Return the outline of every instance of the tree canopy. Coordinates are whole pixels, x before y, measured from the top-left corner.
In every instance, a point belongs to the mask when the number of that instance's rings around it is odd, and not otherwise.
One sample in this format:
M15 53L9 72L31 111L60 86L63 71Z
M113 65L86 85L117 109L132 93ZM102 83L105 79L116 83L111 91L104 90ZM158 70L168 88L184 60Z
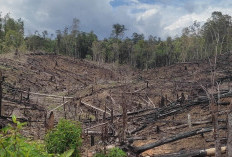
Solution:
M125 25L117 23L112 25L112 32L110 37L100 41L97 36L93 31L89 32L84 32L80 30L80 21L76 18L74 18L71 25L63 28L63 30L57 30L55 35L50 33L46 30L42 31L43 32L36 31L32 34L25 36L24 33L24 22L20 19L16 20L10 17L10 13L3 17L0 13L0 53L15 51L25 51L26 49L30 51L42 51L71 56L76 58L87 59L99 62L103 62L125 64L138 68L143 69L153 68L159 66L163 66L170 65L177 62L183 62L201 59L214 55L220 54L231 51L232 47L232 29L231 16L215 11L211 15L205 23L201 26L199 22L195 21L191 26L184 28L181 35L174 38L168 36L164 41L159 37L150 35L146 40L143 34L134 32L131 37L124 37L125 31L127 31Z

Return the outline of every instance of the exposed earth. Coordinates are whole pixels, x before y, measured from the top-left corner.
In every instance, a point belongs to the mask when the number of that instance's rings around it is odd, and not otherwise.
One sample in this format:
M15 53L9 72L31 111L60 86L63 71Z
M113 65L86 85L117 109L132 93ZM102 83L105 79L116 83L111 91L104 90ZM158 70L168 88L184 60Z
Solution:
M10 118L13 114L22 121L28 121L27 126L23 129L22 134L33 139L43 139L45 132L45 127L48 121L45 117L48 117L53 110L56 125L60 118L65 118L80 121L82 125L84 143L82 156L86 156L99 149L103 149L103 145L118 145L127 151L129 155L134 156L136 147L162 140L172 136L198 129L212 127L212 121L211 110L208 100L207 93L213 93L217 96L218 87L221 99L218 105L219 118L219 126L225 127L227 114L232 99L232 54L228 53L218 56L215 71L213 64L215 58L198 61L183 63L179 63L169 66L152 69L143 71L125 66L120 66L116 64L100 64L95 62L84 60L80 60L69 57L52 54L38 53L26 53L19 56L12 54L4 54L0 55L0 68L5 79L3 85L2 116L0 123L1 128L10 122ZM178 152L189 152L195 150L215 147L214 146L213 130L203 134L199 134L164 144L136 154L143 156L156 156ZM226 145L227 129L221 129L219 135L222 145ZM90 145L90 139L91 135L95 137L95 146ZM191 119L191 125L187 121ZM103 139L102 143L102 133L104 133Z

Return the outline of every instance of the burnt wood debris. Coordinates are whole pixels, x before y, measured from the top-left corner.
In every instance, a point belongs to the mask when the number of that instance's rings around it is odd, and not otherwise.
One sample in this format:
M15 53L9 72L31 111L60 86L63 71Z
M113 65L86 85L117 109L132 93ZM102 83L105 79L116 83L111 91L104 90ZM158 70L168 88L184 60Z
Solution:
M226 60L231 58L229 56L219 56L218 63L225 62L228 64L223 63L223 67L219 64L217 69L220 74L214 81L215 84L220 84L220 90L216 92L209 98L202 88L213 89L209 76L211 72L206 63L182 63L156 69L151 72L140 72L124 69L119 69L111 70L107 67L85 61L79 61L56 55L52 56L48 55L28 55L27 63L16 63L7 59L7 67L15 67L20 73L14 76L6 70L1 71L0 76L0 127L2 128L12 121L9 119L16 114L19 121L27 122L28 124L25 129L25 135L31 137L43 139L46 132L55 127L60 119L63 118L81 122L83 129L83 139L85 142L85 147L91 149L102 146L103 150L107 152L107 146L114 145L123 149L131 156L157 156L164 157L205 156L214 155L218 153L226 154L231 157L232 126L231 105L232 92L231 87L232 76L231 78L232 67L231 62ZM200 143L197 147L183 142L194 140ZM211 110L211 99L214 99L215 110ZM215 149L215 140L218 140L219 147ZM217 115L217 125L215 129L215 111ZM45 63L49 63L54 66L44 67ZM5 61L0 59L0 66ZM185 149L185 145L190 145L186 148ZM67 64L69 68L64 67ZM28 69L32 71L27 72Z

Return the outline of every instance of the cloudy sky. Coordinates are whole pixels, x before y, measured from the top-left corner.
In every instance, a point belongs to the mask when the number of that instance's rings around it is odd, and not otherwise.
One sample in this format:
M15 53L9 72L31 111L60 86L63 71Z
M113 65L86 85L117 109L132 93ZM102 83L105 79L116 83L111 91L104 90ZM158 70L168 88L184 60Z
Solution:
M13 18L22 18L25 23L25 33L28 34L32 33L36 30L41 31L46 30L50 33L55 33L55 30L59 29L63 30L64 27L72 24L72 19L77 17L80 21L80 30L87 32L94 31L100 39L106 38L110 36L112 29L112 25L116 23L124 24L127 29L126 36L131 37L133 32L142 33L146 36L150 35L162 37L163 39L169 36L175 37L173 36L180 34L183 28L192 24L196 20L202 23L208 19L213 11L220 11L224 14L232 15L232 0L155 0L0 0L0 11L3 17L6 13L10 13Z

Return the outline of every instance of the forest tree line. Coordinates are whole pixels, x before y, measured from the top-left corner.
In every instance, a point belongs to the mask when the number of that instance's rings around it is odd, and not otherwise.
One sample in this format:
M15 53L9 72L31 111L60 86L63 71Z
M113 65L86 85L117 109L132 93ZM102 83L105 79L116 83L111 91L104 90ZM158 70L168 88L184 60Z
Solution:
M112 32L109 38L105 38L104 40L99 40L97 36L94 32L82 32L79 28L80 21L74 17L72 24L62 30L57 30L55 34L50 34L45 30L41 32L36 31L32 34L25 36L24 31L24 23L21 19L15 20L8 14L3 17L0 14L0 53L5 53L14 51L18 53L25 51L40 51L53 53L71 56L76 58L87 59L102 63L106 62L108 63L127 64L135 68L145 69L169 65L179 62L184 62L206 58L210 56L229 52L232 48L232 31L231 16L214 11L205 23L201 26L199 22L195 21L191 26L184 28L181 35L174 38L168 37L164 40L158 37L150 35L146 40L144 35L135 32L131 37L123 37L128 28L121 24L114 24L112 27Z

